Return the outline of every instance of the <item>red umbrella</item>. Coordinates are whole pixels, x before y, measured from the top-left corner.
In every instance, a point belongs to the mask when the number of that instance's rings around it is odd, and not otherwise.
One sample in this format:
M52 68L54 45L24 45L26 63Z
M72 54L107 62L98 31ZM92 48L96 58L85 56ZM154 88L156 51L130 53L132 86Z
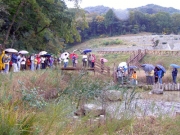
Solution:
M71 53L69 57L70 57L72 60L73 56L77 58L78 58L78 55L74 53Z
M108 62L108 60L104 58L100 58L100 61L103 59L104 62Z

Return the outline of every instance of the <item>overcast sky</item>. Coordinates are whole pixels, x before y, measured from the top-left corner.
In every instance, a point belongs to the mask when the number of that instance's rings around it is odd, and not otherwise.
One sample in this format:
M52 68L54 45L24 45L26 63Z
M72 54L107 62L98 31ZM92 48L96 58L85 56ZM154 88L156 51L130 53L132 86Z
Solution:
M133 8L141 6L144 6L148 4L154 4L159 5L165 7L172 7L178 9L180 9L180 5L179 3L180 1L178 0L82 0L81 4L80 2L80 7L83 8L90 6L94 6L103 5L111 8L120 9ZM73 4L70 2L67 3L68 7L73 7Z

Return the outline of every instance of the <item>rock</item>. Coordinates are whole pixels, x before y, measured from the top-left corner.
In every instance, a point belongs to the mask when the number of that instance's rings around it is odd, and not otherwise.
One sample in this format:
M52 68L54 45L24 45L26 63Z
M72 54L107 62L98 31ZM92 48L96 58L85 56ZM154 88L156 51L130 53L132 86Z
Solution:
M120 91L114 90L109 90L105 92L104 95L106 100L113 101L121 101L122 99L122 93Z
M152 92L152 94L163 94L163 89L154 89L150 92Z
M104 115L105 114L105 110L103 110L101 106L98 106L94 104L85 104L84 107L84 111L85 115L90 115L96 117L97 116Z

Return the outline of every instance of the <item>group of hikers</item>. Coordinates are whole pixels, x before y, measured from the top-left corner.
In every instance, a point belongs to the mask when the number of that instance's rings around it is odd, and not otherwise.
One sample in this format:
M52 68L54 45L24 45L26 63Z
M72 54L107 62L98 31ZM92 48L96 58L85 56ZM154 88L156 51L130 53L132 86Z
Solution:
M118 82L121 84L124 84L125 80L129 78L130 78L130 82L131 84L136 85L138 84L137 74L135 69L134 68L130 68L118 67L117 70L117 74L116 72ZM163 77L165 72L160 68L156 66L153 70L149 71L145 71L146 79L147 86L148 85L154 85L156 83L162 84L163 83L162 79ZM177 68L173 67L172 70L171 75L172 73L172 81L175 85L177 82L177 76L178 72Z
M18 53L14 53L5 51L2 51L1 55L0 53L0 69L1 73L7 73L10 71L17 72L26 70L30 70L32 71L41 69L52 68L58 66L56 65L61 65L62 62L64 67L64 68L68 67L69 59L69 54L66 56L68 57L62 58L60 54L59 57L55 57L51 55L46 55L34 54L34 53L28 56L29 55ZM94 54L88 53L90 54L84 53L82 57L82 63L83 67L87 67L94 68L95 63L94 65L96 59ZM78 58L76 54L72 54L72 57L70 57L72 60L72 66L75 67L76 67L78 62Z

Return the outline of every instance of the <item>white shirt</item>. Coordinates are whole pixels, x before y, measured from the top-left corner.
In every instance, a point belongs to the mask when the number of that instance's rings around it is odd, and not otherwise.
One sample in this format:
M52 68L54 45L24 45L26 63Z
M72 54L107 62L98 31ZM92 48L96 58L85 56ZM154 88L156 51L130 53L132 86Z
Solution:
M45 59L44 57L41 57L41 63L44 63Z
M22 65L25 65L26 61L26 58L24 57L22 57L21 60L20 60Z
M64 59L64 62L68 62L69 60L68 59Z

